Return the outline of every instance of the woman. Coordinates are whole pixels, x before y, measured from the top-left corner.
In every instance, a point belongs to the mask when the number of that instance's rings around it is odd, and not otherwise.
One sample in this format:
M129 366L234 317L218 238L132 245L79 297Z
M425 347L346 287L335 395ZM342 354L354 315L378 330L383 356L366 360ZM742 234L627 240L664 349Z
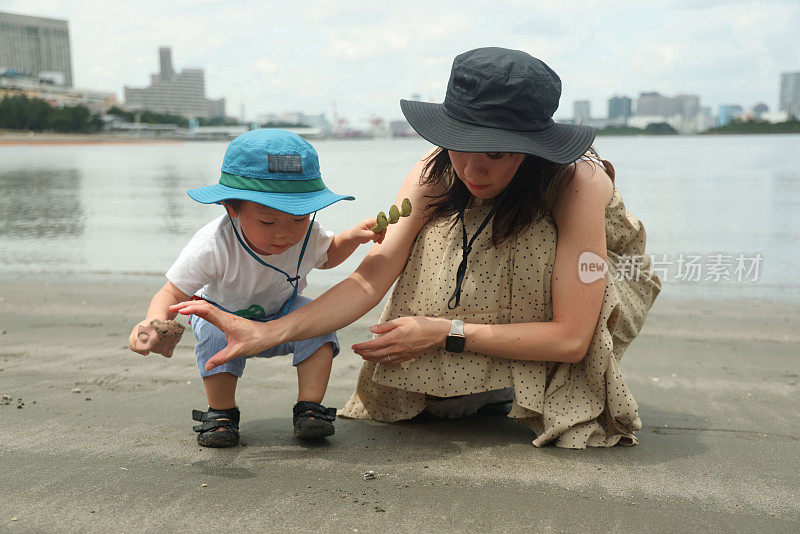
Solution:
M514 399L509 415L536 431L535 446L551 443L570 448L637 444L634 432L642 427L636 404L617 369L621 355L639 331L661 285L644 250L646 233L640 222L627 212L613 183L613 167L592 154L593 129L583 126L557 124L552 119L560 96L561 80L546 64L521 51L483 47L455 57L444 104L400 101L405 116L418 133L438 148L419 161L406 178L396 198L410 198L415 212L392 227L381 245L375 245L355 272L315 301L282 319L261 326L220 312L208 304L196 301L175 306L184 314L197 314L221 326L230 344L209 362L211 366L279 344L339 329L367 313L397 281L379 324L370 329L379 337L352 347L365 360L355 393L340 414L344 416L392 422L413 417L426 409L441 415L471 414L479 404ZM615 264L627 258L637 269L622 277Z

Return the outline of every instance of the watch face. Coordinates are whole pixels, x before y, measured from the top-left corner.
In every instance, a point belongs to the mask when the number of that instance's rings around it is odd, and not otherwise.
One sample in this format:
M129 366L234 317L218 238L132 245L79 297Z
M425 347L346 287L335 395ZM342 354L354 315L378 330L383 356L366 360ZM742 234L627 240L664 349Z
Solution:
M465 336L457 336L449 335L446 339L446 350L450 352L454 352L459 353L464 351L465 343Z

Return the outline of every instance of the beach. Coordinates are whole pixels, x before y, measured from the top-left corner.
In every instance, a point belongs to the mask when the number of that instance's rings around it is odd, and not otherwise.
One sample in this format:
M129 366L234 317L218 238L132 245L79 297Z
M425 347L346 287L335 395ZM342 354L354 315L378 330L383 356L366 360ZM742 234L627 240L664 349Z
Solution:
M796 161L800 136L599 138L597 148L617 169L616 184L628 208L647 228L647 251L659 265L664 286L642 330L622 358L621 371L638 405L643 424L637 447L581 450L533 447L534 432L499 415L455 420L425 419L393 424L337 419L335 435L321 446L308 446L293 438L291 410L296 398L296 375L288 357L249 362L238 390L243 445L223 450L200 448L192 430L191 409L206 409L205 395L195 368L192 333L186 332L172 359L139 356L126 348L132 326L142 320L151 296L164 282L164 274L195 231L220 214L219 207L198 205L185 194L190 187L217 182L226 143L0 145L0 385L0 420L5 425L0 445L0 532L204 532L216 528L241 531L400 532L547 532L622 531L797 532L800 527L800 359L800 264L800 189ZM316 219L337 233L391 205L400 180L429 145L413 140L327 141L316 143L328 188L358 197L324 209ZM361 362L349 346L369 338L368 327L379 319L380 306L338 334L343 350L336 359L325 404L341 408L353 392ZM350 273L367 251L363 246L340 267L311 273L305 295L314 297ZM756 270L737 277L737 257L760 258Z
M581 450L532 446L532 431L501 416L446 420L430 419L394 424L337 419L335 435L322 445L304 445L292 436L291 410L296 394L296 376L288 357L250 362L239 387L242 445L231 449L207 449L197 446L189 412L207 407L194 363L192 334L186 332L172 359L139 356L127 348L128 334L163 281L162 276L56 275L0 276L0 394L6 395L0 413L5 428L0 443L0 532L117 532L206 531L216 528L246 532L277 531L366 532L441 531L635 531L796 532L800 523L800 434L798 430L800 395L800 304L787 299L708 299L676 297L663 292L650 313L644 329L625 354L621 370L638 404L643 424L639 446ZM339 333L343 351L336 359L325 404L341 407L352 393L360 364L349 345L368 337L367 328L377 320L377 309Z

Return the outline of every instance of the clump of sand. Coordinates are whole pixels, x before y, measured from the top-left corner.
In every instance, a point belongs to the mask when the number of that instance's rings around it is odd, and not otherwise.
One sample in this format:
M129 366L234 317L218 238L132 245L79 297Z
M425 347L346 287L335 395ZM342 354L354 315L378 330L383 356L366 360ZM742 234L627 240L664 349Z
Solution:
M166 357L171 357L175 348L180 340L185 329L184 325L172 320L164 320L154 319L147 325L141 326L138 335L139 339L145 344L152 339L152 344L150 350Z

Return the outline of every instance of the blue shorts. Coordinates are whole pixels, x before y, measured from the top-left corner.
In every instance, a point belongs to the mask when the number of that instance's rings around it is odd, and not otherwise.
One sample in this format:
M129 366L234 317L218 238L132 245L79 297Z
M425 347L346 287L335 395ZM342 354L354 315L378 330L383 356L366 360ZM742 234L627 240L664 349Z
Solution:
M256 357L266 358L283 355L293 354L293 365L296 366L307 358L326 343L332 343L334 356L338 355L340 349L338 340L335 332L300 341L286 343L271 348L261 353L252 356L236 358L209 371L205 369L206 362L228 344L223 332L207 321L197 316L192 315L190 321L193 333L197 341L195 351L198 370L201 378L223 372L231 373L238 377L242 376L247 358ZM289 313L309 303L311 299L298 295L295 301L289 309ZM277 313L258 321L267 322L277 318Z

